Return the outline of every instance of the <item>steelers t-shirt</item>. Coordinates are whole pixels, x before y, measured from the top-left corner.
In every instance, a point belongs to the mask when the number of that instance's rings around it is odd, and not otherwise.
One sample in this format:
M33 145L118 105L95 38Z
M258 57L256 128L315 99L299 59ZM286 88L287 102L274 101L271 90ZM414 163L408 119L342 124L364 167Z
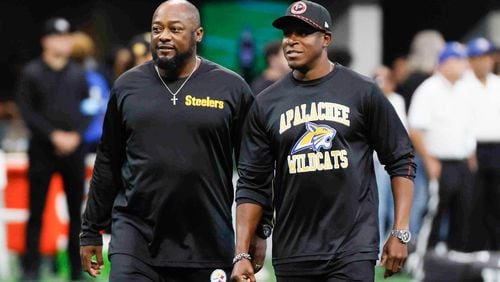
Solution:
M116 81L112 90L105 120L102 140L98 149L90 188L88 204L83 217L81 245L102 245L99 231L111 227L110 254L128 254L154 266L201 268L231 268L234 254L234 236L231 210L234 197L232 181L233 171L233 156L238 155L242 125L253 99L250 88L240 76L208 60L202 59L200 65L189 79L185 78L176 82L168 82L175 97L165 87L156 72L152 61L129 70Z
M238 202L252 202L265 206L273 199L276 216L273 234L273 263L279 275L290 263L312 261L325 261L350 257L356 254L364 254L358 259L376 259L379 245L377 191L372 158L375 149L391 177L400 176L413 179L415 174L412 145L404 128L394 109L377 86L370 80L336 63L334 70L324 77L311 81L298 81L290 74L258 95L249 112L244 130L239 163L239 176L236 198Z

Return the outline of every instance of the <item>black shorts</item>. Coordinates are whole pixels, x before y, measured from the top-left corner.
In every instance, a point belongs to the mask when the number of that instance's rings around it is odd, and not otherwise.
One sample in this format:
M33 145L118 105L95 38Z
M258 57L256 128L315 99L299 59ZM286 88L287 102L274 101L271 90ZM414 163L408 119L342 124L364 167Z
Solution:
M188 268L166 267L157 267L149 265L134 257L126 254L112 254L109 258L111 263L111 267L109 281L112 282L135 281L168 282L178 282L218 281L230 281L230 277L232 269L200 268ZM215 278L219 278L221 280L216 280Z
M277 282L329 282L352 281L357 281L370 282L374 281L376 260L361 260L359 261L352 261L344 263L338 262L328 262L328 272L320 274L277 275ZM321 262L310 262L313 263L323 264Z

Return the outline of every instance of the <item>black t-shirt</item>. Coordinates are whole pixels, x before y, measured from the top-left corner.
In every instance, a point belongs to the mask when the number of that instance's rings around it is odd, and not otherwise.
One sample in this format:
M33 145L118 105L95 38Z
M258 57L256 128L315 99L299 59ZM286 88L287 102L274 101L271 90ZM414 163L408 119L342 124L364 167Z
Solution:
M273 263L278 273L290 270L285 264L309 261L325 261L342 258L355 254L365 254L362 259L376 259L379 244L377 191L373 165L373 150L377 151L390 176L414 177L413 149L407 134L392 106L373 82L336 63L334 71L322 78L305 82L294 79L291 73L259 94L249 112L244 132L238 169L240 176L238 183L236 197L238 203L251 200L263 206L268 205L273 196L276 218L273 236Z
M152 61L128 71L117 80L112 90L105 121L102 141L98 149L88 204L83 219L81 245L94 245L102 242L98 232L108 226L112 217L112 230L110 253L123 253L132 255L151 265L177 267L230 267L234 251L234 239L231 210L234 194L232 182L233 164L233 153L238 155L242 123L253 100L251 90L240 76L203 58L201 64L178 94L175 107L171 100L172 96L163 85L155 72ZM170 84L172 91L176 91L179 85Z
M55 130L76 131L83 134L91 120L80 111L81 102L88 97L88 86L83 69L75 63L70 61L64 68L58 71L54 71L39 58L32 61L25 67L19 80L16 98L23 118L31 132L31 138L39 142L50 143L50 133Z
M255 95L257 95L266 88L273 84L276 81L274 80L269 80L263 75L261 75L254 79L254 81L250 84L252 90Z

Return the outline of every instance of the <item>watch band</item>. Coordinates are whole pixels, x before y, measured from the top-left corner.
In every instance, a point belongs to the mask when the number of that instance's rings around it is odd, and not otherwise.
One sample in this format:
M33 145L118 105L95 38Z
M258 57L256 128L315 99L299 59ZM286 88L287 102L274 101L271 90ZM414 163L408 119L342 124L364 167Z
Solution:
M392 236L399 239L403 244L407 244L411 239L411 234L409 230L401 229L395 229L391 231L391 236Z

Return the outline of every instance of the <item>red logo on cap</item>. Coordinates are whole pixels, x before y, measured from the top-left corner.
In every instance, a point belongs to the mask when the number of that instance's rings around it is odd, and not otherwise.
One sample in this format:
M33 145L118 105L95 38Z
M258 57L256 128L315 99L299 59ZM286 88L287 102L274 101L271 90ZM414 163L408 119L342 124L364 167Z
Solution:
M302 14L307 10L307 6L304 2L300 1L298 2L297 2L292 6L291 11L292 14Z

